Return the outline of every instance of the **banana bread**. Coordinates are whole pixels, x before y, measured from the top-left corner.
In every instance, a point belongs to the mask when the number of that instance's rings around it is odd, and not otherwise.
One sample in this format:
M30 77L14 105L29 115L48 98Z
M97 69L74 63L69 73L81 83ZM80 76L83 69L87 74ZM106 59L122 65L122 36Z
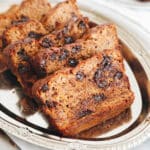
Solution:
M45 36L40 39L40 41L39 41L41 46L45 48L49 48L54 46L57 47L63 46L65 44L69 44L74 42L78 39L82 37L84 34L84 33L88 32L89 26L89 22L88 18L84 17L78 17L80 18L72 19L68 22L70 23L68 23L64 26L65 27L57 31L52 32L52 33Z
M37 40L29 38L28 38L26 39L25 39L9 45L5 48L3 53L4 53L6 60L8 60L7 64L9 69L10 69L13 74L17 77L17 79L21 85L28 96L31 96L31 88L33 84L37 79L37 77L34 72L30 63L30 59L36 54L39 49L39 45Z
M134 96L130 88L129 82L124 69L123 62L123 58L119 50L105 50L88 59L81 62L77 67L73 68L67 68L60 71L56 72L52 75L38 81L33 85L32 91L35 99L40 102L43 106L43 113L49 116L50 122L62 135L67 136L73 136L98 124L109 119L114 117L118 115L130 106L134 100Z
M10 68L13 73L17 76L18 80L21 84L25 91L30 91L30 88L35 81L36 79L36 75L33 70L31 61L34 55L41 50L46 51L48 47L44 45L48 44L48 43L43 43L43 41L45 42L49 40L51 40L51 43L53 43L53 46L58 46L61 42L61 45L65 44L63 40L61 39L65 39L66 36L71 37L71 35L74 39L74 40L83 35L88 29L88 22L87 18L79 18L78 20L72 21L65 27L59 31L45 36L40 40L41 42L33 40L29 40L29 39L22 40L10 45L4 49L4 53L7 58L9 65L8 63L8 68ZM24 67L23 67L25 70L25 66L29 66L26 68L30 68L31 70L28 69L28 71L23 73L23 75L18 72L18 67L19 69L20 64L24 64ZM80 24L81 22L83 26L81 30L80 26L78 29L77 27L81 25ZM61 33L61 38L56 39L57 36L60 35ZM28 60L24 59L24 57L26 58L27 56ZM31 79L29 85L29 78ZM32 80L32 76L33 76L33 79L35 80ZM21 27L23 25L22 23ZM47 40L45 40L45 37ZM28 96L30 94L29 92ZM65 33L63 32L66 31Z
M40 22L33 20L29 20L29 21L19 24L12 26L6 29L3 34L3 47L5 47L10 44L19 40L24 39L28 37L38 39L45 35L47 32L44 28L42 24Z
M24 0L20 5L18 12L16 14L16 18L19 19L20 19L21 16L23 16L27 17L31 19L38 20L40 21L41 18L50 11L51 7L51 6L48 0Z
M63 46L65 47L60 48L52 47L51 49L39 51L34 57L32 63L35 70L38 75L38 76L42 77L51 73L66 66L72 66L72 67L76 66L81 59L85 59L90 57L96 53L104 49L113 49L119 46L116 28L113 24L107 24L105 25L100 25L90 29L88 33L84 35L82 39L78 40L74 43Z
M67 1L59 3L53 8L45 15L42 17L41 21L42 23L49 32L51 32L58 29L62 28L71 18L75 18L80 16L80 13L78 8L76 4L76 0L67 0Z

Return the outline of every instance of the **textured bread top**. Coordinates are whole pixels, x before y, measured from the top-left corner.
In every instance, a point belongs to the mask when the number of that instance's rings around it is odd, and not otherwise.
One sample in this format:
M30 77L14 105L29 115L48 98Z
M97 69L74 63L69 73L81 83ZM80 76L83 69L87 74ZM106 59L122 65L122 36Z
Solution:
M29 20L29 21L19 24L12 26L8 28L4 31L3 36L3 45L5 46L12 43L17 41L28 37L38 39L45 35L47 33L43 26L40 22L33 20Z
M35 70L39 76L44 76L55 71L64 67L65 66L71 66L73 67L77 65L80 60L88 58L92 56L102 50L107 49L113 49L119 46L118 40L117 33L115 25L111 24L107 24L105 25L100 25L96 27L90 29L88 33L84 35L82 39L78 40L74 43L66 45L65 46L60 48L56 48L54 47L45 51L45 50L38 52L33 59L33 65L35 69Z
M44 48L57 47L63 46L63 45L72 43L76 41L76 40L80 38L87 32L88 32L89 26L89 22L88 18L84 17L78 17L80 18L76 17L78 18L72 18L74 19L70 18L72 19L66 24L65 25L63 28L57 31L52 32L52 33L47 35L40 39L40 45Z
M47 30L50 32L54 30L62 28L62 26L64 26L71 18L75 18L80 16L79 10L76 4L76 0L70 0L63 2L59 3L53 8L43 17L41 21Z
M130 89L129 82L124 69L123 63L123 59L121 55L119 50L105 50L86 60L81 62L78 66L73 69L71 68L67 68L57 72L52 75L38 81L34 85L32 89L33 94L36 99L43 104L44 108L43 109L44 113L49 116L52 124L64 135L68 136L72 136L84 130L86 130L98 124L119 114L131 105L133 101L134 97L132 92Z
M73 21L73 20L62 29L52 34L47 35L43 37L40 41L40 44L38 41L32 40L27 39L19 41L13 44L11 44L7 47L4 50L4 52L7 57L9 64L8 66L17 77L22 86L26 91L27 88L29 92L30 90L28 85L29 83L29 77L31 80L33 75L35 80L36 75L32 69L30 70L25 68L32 68L32 64L30 60L31 60L38 51L42 50L47 51L47 48L50 46L48 42L53 43L53 46L58 46L60 43L61 45L65 44L63 39L67 38L68 37L72 37L74 40L83 35L88 29L88 23L86 18L78 18L78 19ZM22 65L23 70L24 68L23 74L23 75L18 72L18 68L20 71L20 65ZM84 27L82 28L77 28L80 24L81 22ZM30 88L35 81L34 79L32 83L30 79ZM58 38L58 36L61 36L61 38ZM23 65L21 64L25 64L26 65ZM22 23L21 27L23 25ZM65 34L64 32L65 30ZM32 77L31 75L32 73Z
M31 19L38 20L40 20L43 16L45 14L51 9L50 2L49 4L48 0L24 0L21 4L18 11L16 15L17 19L20 19L20 16L25 16Z
M17 78L17 79L25 91L27 95L31 96L31 88L33 84L37 79L37 77L34 72L30 63L30 60L36 52L37 53L39 49L39 45L37 40L29 38L19 41L15 43L11 44L4 49L4 53L6 58L8 67Z

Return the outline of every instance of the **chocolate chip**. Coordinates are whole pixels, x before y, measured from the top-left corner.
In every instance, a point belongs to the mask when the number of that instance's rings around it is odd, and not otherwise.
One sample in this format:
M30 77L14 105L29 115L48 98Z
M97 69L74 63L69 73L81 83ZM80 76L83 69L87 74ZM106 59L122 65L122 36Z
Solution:
M29 71L29 68L23 64L19 64L18 67L18 72L21 74L23 74Z
M48 107L50 109L56 107L57 103L57 102L49 100L46 100L45 105L46 103L46 107Z
M84 79L85 75L83 72L80 71L76 73L76 79L80 81L82 81Z
M71 37L65 37L64 40L65 44L69 44L74 42L74 39Z
M85 22L81 20L78 25L78 28L83 30L87 27L86 26Z
M36 39L40 39L43 35L44 34L33 32L35 31L31 31L30 33L29 31L28 37Z
M70 67L74 67L77 66L78 62L79 63L77 59L73 58L70 58L68 61L68 63Z
M41 77L45 77L46 76L46 72L45 68L40 67L38 70L38 76Z
M46 48L50 48L52 45L53 47L53 45L52 41L48 38L46 38L48 37L44 38L40 44L42 47Z
M78 118L81 118L91 114L93 112L91 110L87 109L88 110L84 110L78 113Z
M45 92L49 90L49 88L47 84L44 84L41 88L42 92Z
M59 57L60 62L61 61L65 59L69 56L69 54L68 50L64 49L63 49Z
M50 56L50 60L52 60L52 61L56 60L57 56L56 53L52 53Z
M99 102L107 98L106 97L103 93L101 94L97 94L93 96L94 100L97 102Z
M21 23L27 22L29 19L27 16L22 15L20 19L18 20L12 20L11 23L13 25L17 25Z
M2 38L2 47L4 48L8 45L7 41L3 36Z
M104 55L103 60L101 64L103 69L107 69L110 68L111 64L111 58L109 56L105 56Z
M103 73L101 69L97 69L97 70L94 75L94 79L95 81L100 79L101 78Z
M121 79L123 77L123 73L118 71L114 76L115 79Z
M24 61L28 61L29 59L29 57L23 48L21 49L19 49L21 50L17 52L18 56Z
M97 80L96 83L99 88L106 88L108 85L106 81L104 80Z
M72 52L75 53L80 51L81 49L81 45L77 45L72 47Z

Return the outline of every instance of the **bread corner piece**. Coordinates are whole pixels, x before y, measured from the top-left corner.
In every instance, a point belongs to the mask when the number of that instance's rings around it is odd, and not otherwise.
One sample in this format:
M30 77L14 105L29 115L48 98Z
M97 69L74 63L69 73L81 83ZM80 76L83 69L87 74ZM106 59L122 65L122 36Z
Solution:
M56 72L55 74L47 77L36 82L33 87L32 91L35 98L42 103L43 107L43 111L50 119L50 123L54 125L55 127L62 135L71 137L79 133L105 121L118 115L126 109L130 107L134 99L134 95L130 88L128 77L126 76L123 64L123 58L119 50L104 50L96 55L80 63L77 67L73 68L67 68L61 71Z

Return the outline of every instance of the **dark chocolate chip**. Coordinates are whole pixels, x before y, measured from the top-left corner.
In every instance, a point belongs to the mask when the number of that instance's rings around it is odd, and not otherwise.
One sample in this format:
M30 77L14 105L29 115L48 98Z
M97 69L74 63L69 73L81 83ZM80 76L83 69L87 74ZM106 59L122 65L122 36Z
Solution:
M76 73L76 79L80 81L82 81L84 79L85 75L83 72L80 71Z
M42 33L37 33L33 31L31 31L30 33L29 31L28 37L36 39L40 39L43 35Z
M123 73L118 71L114 76L115 79L121 79L123 77Z
M108 85L106 81L104 80L97 80L96 83L99 88L106 88Z
M50 109L56 107L57 103L57 102L49 100L46 100L45 105L46 103L46 107L48 107Z
M81 20L78 25L78 28L83 30L87 27L86 26L85 22Z
M103 93L101 94L97 94L93 96L94 100L97 102L99 102L107 98L106 97Z
M69 66L72 67L76 67L78 64L79 63L77 59L73 58L70 58L68 61Z
M72 52L75 53L80 51L81 49L81 45L77 45L72 47Z
M65 44L69 44L74 42L74 39L71 37L65 37L64 40Z
M64 49L63 49L59 57L60 62L61 61L65 59L69 56L69 54L68 50Z
M53 45L52 41L48 38L46 38L48 37L44 38L40 44L42 47L46 48L50 48L52 45L53 47Z
M42 92L45 92L49 90L48 84L44 84L41 88Z
M3 36L2 38L2 47L4 48L8 45L7 41Z
M23 48L21 49L19 49L21 50L17 52L18 56L24 61L28 61L29 59L29 57Z
M95 81L100 79L101 78L103 73L101 69L97 69L97 70L94 75L94 79Z
M18 72L21 74L23 74L29 71L29 68L23 64L19 64L18 67Z
M53 61L57 59L57 54L56 53L52 53L50 56L50 60L52 60Z
M81 118L91 114L93 112L91 110L87 109L88 110L84 110L78 113L78 118Z
M45 77L46 76L46 72L45 68L40 67L38 70L38 72L37 72L39 77Z
M23 23L29 21L29 17L22 15L20 19L18 20L12 20L11 23L13 25L17 25L21 23Z
M104 55L103 60L101 64L103 69L107 69L110 68L111 64L111 58L109 56L105 56Z

